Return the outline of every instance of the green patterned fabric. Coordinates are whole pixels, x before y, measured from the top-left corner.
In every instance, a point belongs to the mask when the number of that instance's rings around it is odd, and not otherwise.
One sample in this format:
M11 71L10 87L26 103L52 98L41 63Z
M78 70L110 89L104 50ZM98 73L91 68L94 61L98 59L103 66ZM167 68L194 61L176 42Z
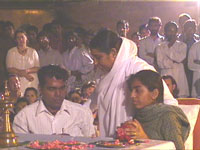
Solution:
M172 141L174 142L176 149L181 150L185 149L184 147L184 143L186 140L189 134L190 129L190 125L186 116L180 108L176 106L169 105L158 103L160 104L154 104L146 107L142 109L138 109L136 113L135 119L137 119L141 124L145 132L151 140L152 139L163 140Z

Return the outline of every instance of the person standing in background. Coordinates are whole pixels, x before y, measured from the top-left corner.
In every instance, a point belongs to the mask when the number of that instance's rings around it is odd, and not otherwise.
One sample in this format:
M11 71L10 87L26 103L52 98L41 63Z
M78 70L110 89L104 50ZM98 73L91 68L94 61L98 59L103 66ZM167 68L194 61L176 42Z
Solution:
M49 43L49 39L46 33L44 32L40 32L37 37L37 38L39 45L39 50L38 52L40 64L41 67L51 64L53 64L62 65L63 61L62 54L61 56L60 52L53 49L52 48Z
M164 37L159 34L159 32L161 28L162 23L160 18L156 17L151 17L148 22L148 28L150 31L150 36L147 37L141 40L139 44L140 45L139 56L141 58L151 65L155 67L157 70L156 66L155 61L155 49L157 45L161 43L164 39Z
M69 32L67 33L66 34L66 43L67 49L63 54L63 64L65 68L71 72L71 74L68 81L69 91L70 91L76 88L80 88L84 83L84 81L87 82L88 78L88 74L93 71L94 67L94 62L91 57L88 51L82 48L79 48L78 45L78 35L74 32Z
M119 36L127 38L129 36L127 35L130 29L129 30L129 25L128 21L124 20L119 20L117 23L116 27L117 31L117 32L119 35Z
M192 19L187 20L184 24L183 29L183 30L182 34L184 35L184 39L179 39L183 42L186 43L187 47L187 51L185 60L183 62L186 75L188 83L189 89L189 97L191 97L192 87L193 73L188 67L188 54L190 50L190 49L194 43L198 41L195 36L196 28L196 21Z
M178 27L176 23L172 21L168 21L170 22L166 23L164 29L166 41L160 44L156 47L156 58L157 62L161 75L171 75L176 81L178 85L179 89L179 97L187 97L189 96L188 85L183 64L184 59L186 58L187 48L186 44L182 42L177 40Z
M29 87L33 87L37 89L38 87L38 83L37 72L39 69L39 58L37 53L36 50L33 49L27 46L27 39L26 32L22 30L17 30L15 34L15 39L17 43L17 46L10 49L8 52L6 59L6 63L7 69L10 74L15 74L20 77L20 82L22 95L23 95L26 88Z

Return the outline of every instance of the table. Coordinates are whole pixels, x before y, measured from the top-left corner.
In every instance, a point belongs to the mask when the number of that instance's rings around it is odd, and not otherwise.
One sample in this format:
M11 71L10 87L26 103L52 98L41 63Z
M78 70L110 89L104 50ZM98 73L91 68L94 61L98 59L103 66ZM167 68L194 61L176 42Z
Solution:
M27 134L17 134L19 142L30 141L38 140L43 141L52 141L56 140L65 141L75 140L87 143L90 143L95 142L101 140L107 140L105 141L114 140L111 138L105 138L99 137L95 138L77 137L73 137L65 135L45 135ZM175 150L175 147L173 142L167 141L151 140L150 139L148 143L143 143L137 146L134 146L136 145L126 148L120 148L124 150L124 149L145 150L153 150L157 149L162 150ZM22 146L18 146L20 147L10 148L5 148L1 150L31 150ZM96 147L91 149L93 150L108 150L108 148L104 148ZM110 148L110 149L114 150L118 150L115 148ZM88 150L92 150L90 149L88 149Z

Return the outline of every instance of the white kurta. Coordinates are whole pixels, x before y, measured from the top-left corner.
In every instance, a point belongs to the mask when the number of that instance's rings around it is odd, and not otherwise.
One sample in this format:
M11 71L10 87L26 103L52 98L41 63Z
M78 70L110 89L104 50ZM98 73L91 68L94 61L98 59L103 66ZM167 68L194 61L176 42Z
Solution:
M198 60L200 62L200 42L198 42L194 44L193 45L190 50L189 52L188 61L188 68L193 71L193 77L192 92L192 97L196 97L200 98L200 63L199 64L194 62L196 60Z
M94 64L93 60L90 55L87 51L81 48L75 47L73 49L69 51L67 49L67 51L63 53L63 64L67 70L74 71L78 71L82 73L83 75L81 76L82 80L81 82L85 80L89 80L86 78L88 77L88 73L92 72L93 68L94 68ZM72 89L74 85L75 87L77 83L77 81L75 84L76 78L73 76L72 76L68 79L69 85L69 87L70 85Z
M139 57L141 58L151 65L155 66L153 65L155 65L154 62L154 58L149 56L148 57L148 53L155 53L155 49L157 45L161 43L164 39L164 37L163 36L159 36L156 40L153 40L151 36L149 36L145 38L140 41Z
M22 55L18 52L17 47L12 47L8 52L6 59L6 64L7 68L14 68L18 69L23 70L35 67L39 67L39 58L37 53L36 50L32 49L33 48L28 47L27 54L26 52L25 56ZM38 80L37 73L31 73L33 74L29 74L35 79L33 81L29 81L24 77L19 77L21 86L20 91L21 89L22 94L24 94L25 89L28 87L33 87L37 89L38 89Z
M91 109L94 109L97 104L98 110L99 123L100 131L100 136L113 136L115 132L117 127L122 123L133 118L134 110L132 102L129 98L129 92L126 81L130 75L138 72L145 69L149 69L154 70L154 68L144 61L136 56L137 52L137 48L135 44L131 41L123 37L123 41L111 71L102 78L99 83L92 97ZM177 102L170 93L168 88L164 83L165 88L164 95L165 103L177 105Z
M41 67L51 64L62 65L63 61L62 60L62 56L59 51L55 50L51 48L47 51L45 51L40 49L38 52L40 64Z
M185 97L189 96L188 86L187 79L185 74L184 67L182 62L186 57L186 55L187 47L185 43L178 41L176 41L169 49L168 44L168 42L166 41L157 46L156 51L156 57L158 66L161 72L161 75L170 75L174 78L177 83L179 91L179 97Z

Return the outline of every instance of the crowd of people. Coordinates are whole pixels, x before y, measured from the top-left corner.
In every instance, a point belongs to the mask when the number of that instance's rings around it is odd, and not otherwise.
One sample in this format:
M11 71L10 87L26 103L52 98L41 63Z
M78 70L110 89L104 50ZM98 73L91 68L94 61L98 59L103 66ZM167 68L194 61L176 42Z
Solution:
M146 24L141 25L137 32L132 33L129 39L129 23L125 20L118 21L116 25L116 32L106 28L99 29L99 32L94 33L80 27L76 28L72 31L65 32L60 23L54 20L50 23L45 24L39 33L37 26L29 25L23 25L15 31L14 25L8 21L0 21L0 38L1 50L0 67L1 91L3 95L4 89L4 81L8 79L8 88L10 92L10 97L14 102L14 107L11 111L10 119L13 123L13 128L16 133L49 134L65 134L73 136L93 136L114 137L116 133L116 129L124 122L133 126L127 129L127 134L134 138L146 138L173 141L177 149L184 149L184 143L188 136L190 130L190 126L187 118L178 105L176 98L181 97L200 97L200 54L198 50L200 47L199 36L196 32L197 25L195 20L190 17L190 15L184 13L179 16L179 28L176 22L172 21L167 22L164 26L164 34L159 33L163 23L159 17L151 17Z

